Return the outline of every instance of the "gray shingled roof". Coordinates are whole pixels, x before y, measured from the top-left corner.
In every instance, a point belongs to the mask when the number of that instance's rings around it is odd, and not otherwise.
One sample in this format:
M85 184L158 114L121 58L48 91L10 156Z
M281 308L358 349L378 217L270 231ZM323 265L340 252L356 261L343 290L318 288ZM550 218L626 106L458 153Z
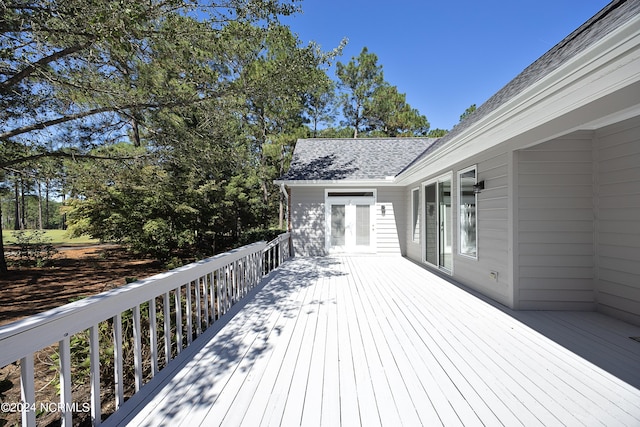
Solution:
M465 120L440 139L417 138L377 139L307 139L298 140L290 170L279 180L333 180L384 179L389 176L396 176L437 149L452 140L458 135L522 92L595 43L610 32L640 13L640 0L614 0L594 16L533 63L498 92L490 98Z
M576 56L601 39L611 31L630 20L640 13L640 0L617 0L613 1L533 63L483 104L465 120L457 125L447 134L430 147L411 163L407 165L405 169L429 155L433 151L449 142L462 132L535 83L554 71L564 63Z
M301 139L297 141L290 170L278 180L289 181L338 180L383 180L387 177L396 175L407 165L434 143L437 139L427 138L389 138L325 139L318 138L314 139Z

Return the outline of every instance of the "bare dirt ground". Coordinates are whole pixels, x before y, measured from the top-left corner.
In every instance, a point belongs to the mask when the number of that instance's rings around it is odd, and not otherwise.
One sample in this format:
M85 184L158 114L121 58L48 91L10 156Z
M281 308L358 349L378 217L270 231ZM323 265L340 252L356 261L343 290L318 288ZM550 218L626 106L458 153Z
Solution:
M0 288L2 292L2 302L0 306L0 326L22 318L66 304L73 300L102 292L106 290L126 284L126 278L142 279L163 271L163 267L160 263L147 259L136 259L117 245L95 245L78 248L70 247L59 247L51 267L12 269L6 277L0 278Z
M142 279L165 270L161 264L152 260L134 258L121 248L115 245L96 245L79 248L59 248L51 267L14 269L5 277L0 278L0 288L2 292L2 299L0 305L0 325L7 324L25 317L57 307L79 298L88 296L127 284L127 279ZM54 403L60 400L54 385L55 369L51 356L55 351L55 346L35 353L36 401ZM3 394L0 389L0 402L12 404L20 403L20 368L16 363L4 367L0 367L0 381L8 380L14 385ZM1 411L0 416L0 426L20 424L20 413ZM54 426L59 424L59 413L53 412L38 415L38 425ZM87 387L74 387L74 400L87 403L89 398ZM87 425L90 421L90 414L83 413L74 418L74 425ZM113 408L103 407L104 413Z

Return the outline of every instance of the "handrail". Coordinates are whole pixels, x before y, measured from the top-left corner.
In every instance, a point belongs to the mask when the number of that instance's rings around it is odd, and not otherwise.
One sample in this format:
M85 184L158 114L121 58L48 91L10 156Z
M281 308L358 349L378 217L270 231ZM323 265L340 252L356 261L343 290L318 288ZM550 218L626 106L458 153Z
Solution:
M135 393L144 385L141 346L148 345L152 377L160 370L158 334L164 341L164 367L172 360L173 353L179 353L212 324L227 312L266 276L291 256L289 233L285 233L270 242L260 242L249 245L74 302L0 327L0 368L19 360L21 365L22 425L35 425L35 411L36 407L34 385L34 354L56 342L59 346L61 413L63 425L71 425L72 419L70 337L89 330L92 393L91 404L92 421L94 425L100 424L101 415L100 384L100 351L98 330L101 322L111 322L113 331L115 394L116 411L123 402L123 314L131 312L133 327L132 336L124 338L133 340L135 372ZM143 337L143 329L148 330L147 337ZM141 317L141 312L148 314L148 318Z

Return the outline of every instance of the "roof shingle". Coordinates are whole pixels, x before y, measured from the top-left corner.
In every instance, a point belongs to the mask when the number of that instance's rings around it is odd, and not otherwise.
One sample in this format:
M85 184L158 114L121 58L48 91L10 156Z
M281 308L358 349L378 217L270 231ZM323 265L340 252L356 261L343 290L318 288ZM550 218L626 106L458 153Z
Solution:
M301 139L297 142L290 169L280 180L292 181L343 180L382 180L396 175L407 165L434 143L437 139L429 138L390 138L326 139Z

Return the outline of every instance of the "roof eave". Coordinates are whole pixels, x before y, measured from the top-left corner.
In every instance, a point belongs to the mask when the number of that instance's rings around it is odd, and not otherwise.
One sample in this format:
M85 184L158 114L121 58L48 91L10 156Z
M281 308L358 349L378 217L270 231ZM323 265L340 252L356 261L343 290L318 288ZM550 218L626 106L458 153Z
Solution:
M334 180L275 180L273 184L280 185L285 185L289 187L304 186L326 187L329 186L374 186L379 187L396 185L395 178L391 176L384 179L356 179Z
M446 168L539 126L554 117L575 109L607 94L620 89L621 82L629 86L638 81L640 76L635 67L638 60L623 62L616 65L616 60L625 54L636 49L640 32L640 19L635 18L621 26L617 31L599 41L576 57L491 112L422 159L409 166L398 175L395 180L398 185L407 185L422 178L426 169L434 172ZM617 74L616 79L608 79L602 70L609 67L611 75ZM588 76L600 73L587 84ZM574 97L565 96L568 90ZM589 125L584 123L580 128L585 128Z

